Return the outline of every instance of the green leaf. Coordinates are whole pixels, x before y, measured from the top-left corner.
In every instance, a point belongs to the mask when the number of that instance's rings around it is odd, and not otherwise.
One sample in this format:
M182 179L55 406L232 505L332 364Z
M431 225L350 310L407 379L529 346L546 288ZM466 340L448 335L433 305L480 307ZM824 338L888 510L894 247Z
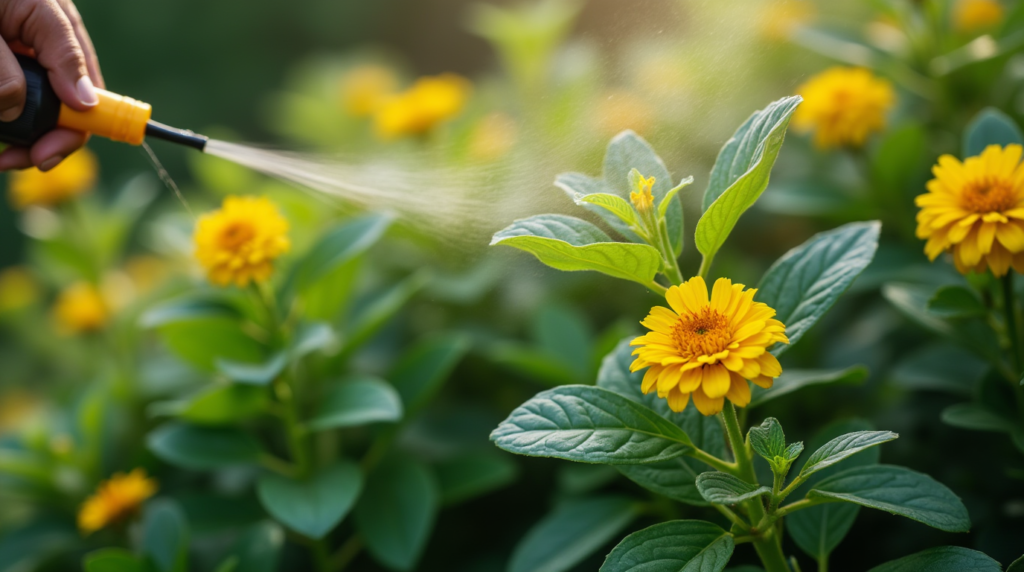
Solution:
M669 208L674 204L673 200L681 190L693 183L694 179L693 176L688 176L680 181L680 183L671 189L660 202L658 205L658 217L666 217ZM681 249L675 251L677 254L681 252Z
M365 540L370 552L379 563L393 570L406 571L414 568L427 542L433 527L439 503L439 496L436 482L428 470L416 461L408 458L394 458L382 464L367 478L367 486L356 507L354 514L356 528Z
M808 459L800 471L800 476L807 476L826 468L868 448L897 439L898 434L888 431L858 431L840 436L830 441L815 451Z
M860 510L858 505L843 503L828 503L798 511L786 517L785 527L789 535L802 550L816 560L825 560L850 530ZM852 467L878 464L880 448L869 448L840 462L810 476L808 480L794 492L794 498L801 498L815 484L827 477ZM824 446L827 442L847 433L870 430L872 425L860 419L833 423L824 428L811 440L809 448L816 450Z
M262 521L248 528L237 541L232 551L238 558L236 569L240 572L275 572L278 568L278 564L285 541L285 532L277 523L270 521Z
M236 319L242 316L236 307L223 299L207 297L186 296L167 301L145 312L139 320L140 327L148 329L157 328L165 325L202 319L221 318Z
M585 194L577 194L573 197L574 201L577 205L589 204L601 207L617 217L622 223L632 227L639 224L636 212L628 201L617 195L606 193Z
M360 254L333 268L307 288L300 294L303 316L308 319L322 320L334 323L352 303L354 291L359 282L358 278L363 268L364 256Z
M147 505L143 523L142 553L149 558L159 572L183 572L187 569L188 561L189 534L188 525L183 512L176 502L168 499L161 499Z
M769 389L765 389L758 386L752 386L752 397L748 408L756 407L782 396L787 395L805 387L817 385L858 385L868 378L868 369L863 366L852 366L842 370L810 370L786 369L774 382L773 386Z
M160 336L169 349L181 359L204 371L214 371L218 360L245 362L261 362L264 358L264 347L244 332L239 321L234 319L216 318L206 318L179 322L164 325L159 328Z
M595 178L579 173L568 172L557 175L555 185L563 190L574 202L603 219L612 229L631 242L640 243L644 242L623 220L602 206L585 202L581 203L575 200L577 196L582 196L608 194L614 194L624 200L628 200L628 192L624 194L620 188L608 184L601 178Z
M239 557L232 555L224 559L214 570L214 572L235 572L239 564Z
M486 494L504 487L514 481L518 476L518 466L506 455L491 450L466 453L438 464L434 469L440 489L441 502L446 505L456 504Z
M182 401L155 403L149 409L150 413L174 415L184 420L201 425L217 425L230 424L257 416L266 410L269 400L266 388L231 384L215 384L201 390L196 394Z
M305 479L297 480L274 474L265 474L258 481L257 490L261 503L273 517L289 528L313 539L321 539L336 526L351 510L363 487L363 477L358 466L348 461L341 461L329 467L322 469Z
M980 155L988 145L1024 144L1024 136L1012 118L995 108L989 107L982 110L970 121L965 130L962 152L962 158Z
M697 520L677 520L658 524L628 535L610 552L599 572L720 572L728 564L734 549L733 536L713 523Z
M510 226L494 235L490 245L502 244L514 247L534 254L541 262L555 269L566 271L594 270L614 277L646 284L650 284L660 267L661 260L657 250L646 244L612 242L610 238L595 226L585 221L568 216L551 214L536 216L516 221Z
M933 548L880 565L869 570L871 572L1000 572L1001 568L999 563L981 552L958 546L945 546ZM1015 572L1012 565L1006 572Z
M902 208L911 206L906 189L924 187L929 157L928 135L923 125L911 121L884 133L872 157L871 166L871 184L879 186L880 196L884 196L883 208L891 206Z
M531 329L532 337L545 354L562 362L574 372L573 383L589 382L593 377L593 334L586 318L577 308L565 304L553 303L545 303L535 315Z
M756 497L771 493L771 488L766 486L758 486L723 472L712 471L700 474L696 480L697 487L704 499L710 503L730 505L737 504Z
M927 310L932 314L941 318L951 318L984 317L987 313L987 309L982 301L973 290L962 286L952 285L940 287L927 303Z
M898 466L879 465L849 469L825 479L816 484L806 496L811 499L820 498L853 503L903 516L947 532L968 532L971 523L966 509L959 498L948 488L926 475Z
M85 572L146 572L144 565L133 554L126 550L118 548L105 548L87 553L83 559L83 567Z
M1024 555L1010 564L1007 568L1005 572L1024 572Z
M640 389L643 372L629 372L629 365L634 359L631 353L633 349L629 344L633 337L627 337L619 342L615 349L604 358L598 376L597 385L648 407L683 430L695 446L720 458L726 458L727 452L723 428L715 417L704 417L693 407L689 407L679 414L670 410L665 400L657 397L655 393L644 395ZM634 465L615 465L622 474L641 486L658 494L692 505L703 506L707 505L696 486L696 476L709 468L702 462L684 455L662 462Z
M696 247L706 259L713 257L724 243L742 214L755 203L767 186L770 173L783 142L791 114L802 100L799 96L792 96L774 102L763 110L754 113L737 131L721 150L711 173L709 184L704 196L703 205L704 212L697 225L695 236Z
M407 416L418 410L433 397L469 348L468 339L459 335L443 335L419 343L404 354L389 374L389 379L401 397Z
M231 380L238 383L257 385L268 385L282 372L287 365L287 355L283 352L277 352L269 359L262 363L245 363L221 358L215 359L215 366L217 371Z
M901 387L914 390L929 390L942 391L962 396L970 396L975 385L989 369L988 364L961 347L943 342L933 342L905 357L891 370L889 376L894 383Z
M418 272L398 283L372 299L361 304L346 323L344 345L344 351L349 353L371 339L403 307L411 300L413 296L425 287L428 282L428 274L424 272Z
M308 288L340 266L366 251L381 238L393 221L393 215L377 213L368 215L345 222L324 235L317 244L313 246L302 260L298 263L289 279L289 284L285 290L293 288L300 292Z
M384 381L374 378L358 378L336 383L319 402L319 405L313 417L307 424L308 428L313 431L355 426L378 422L394 422L401 419L403 410L401 398L396 390Z
M876 221L864 223L851 223L830 231L819 233L801 245L791 250L773 264L759 283L756 299L775 309L777 313L776 318L786 325L786 333L792 346L827 312L872 260L877 249L881 224ZM771 351L777 356L789 346L778 343Z
M565 361L545 351L514 342L498 342L487 348L487 354L490 360L496 364L507 367L519 373L528 381L551 387L582 382L576 370Z
M629 172L635 168L644 177L655 177L655 182L652 188L652 194L657 202L663 202L673 187L671 175L662 160L654 151L648 142L631 130L626 130L615 136L610 142L606 151L603 166L603 174L606 184L617 194L624 199L628 199L630 191ZM678 253L682 251L683 223L683 215L681 201L670 201L666 216L667 229L674 251Z
M190 469L203 470L257 463L263 452L258 442L246 432L237 429L200 427L181 423L170 423L161 426L149 434L146 440L148 448L158 457L171 464Z
M685 432L650 409L608 390L591 386L569 385L542 392L514 410L491 434L491 439L498 447L514 453L530 456L553 457L582 462L612 464L630 464L658 462L681 455L691 449L691 441Z
M557 508L534 525L520 541L513 552L509 566L509 572L563 572L571 569L617 535L636 518L639 512L637 502L625 497L599 497L565 504Z
M1017 427L1014 422L976 403L962 403L950 406L942 411L941 418L944 423L952 426L971 430L997 432L1011 432Z
M786 441L783 429L780 423L775 418L769 417L762 422L760 426L750 428L748 437L750 444L754 451L767 460L771 461L776 457L780 457L786 454Z

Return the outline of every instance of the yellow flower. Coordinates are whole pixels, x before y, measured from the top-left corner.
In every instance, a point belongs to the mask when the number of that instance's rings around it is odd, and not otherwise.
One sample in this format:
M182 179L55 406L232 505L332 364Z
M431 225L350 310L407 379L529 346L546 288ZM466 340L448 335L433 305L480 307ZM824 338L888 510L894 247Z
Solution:
M607 94L597 102L595 112L598 130L607 136L612 136L626 129L631 129L640 134L649 134L654 121L651 107L647 101L635 94L627 91L615 91Z
M806 132L814 131L814 143L819 148L824 149L846 145L857 147L863 145L870 133L884 129L886 122L886 115L895 102L895 92L887 80L874 76L870 71L860 68L833 67L815 76L799 87L797 91L805 100L793 114L793 125L798 130Z
M750 402L751 393L747 380L768 389L782 370L778 360L765 350L776 342L788 343L784 325L774 318L776 311L763 303L752 301L756 291L721 277L715 282L710 300L705 282L699 275L679 286L671 286L665 296L672 309L656 306L642 323L650 332L633 340L630 345L639 346L633 353L637 357L631 366L631 371L649 368L644 376L641 389L646 394L657 389L659 397L667 399L669 407L676 412L683 412L692 394L695 406L704 415L713 415L721 411L726 397L737 406L744 407Z
M469 143L469 152L472 157L486 161L492 161L500 158L510 151L516 142L517 134L517 126L513 119L504 113L496 112L487 115L479 120L471 135Z
M98 289L91 284L80 282L65 289L58 298L54 308L54 315L56 319L59 331L66 334L75 334L96 331L104 327L109 318L109 308Z
M14 311L33 304L38 299L38 286L31 274L21 267L12 267L0 271L0 313Z
M15 208L22 209L32 206L53 206L88 191L94 186L97 176L97 162L95 156L89 151L83 148L67 157L57 166L46 172L33 168L12 172L9 179L9 198Z
M378 108L397 88L397 78L390 68L378 65L363 65L353 69L346 74L342 80L341 91L343 104L347 112L354 116L361 117L372 115Z
M927 183L928 193L917 196L915 202L921 209L917 216L917 237L926 240L925 252L932 261L943 251L951 250L957 269L964 274L970 271L983 272L987 266L997 277L1005 275L1011 265L1019 273L1024 273L1024 166L1020 165L1022 146L1014 144L1004 147L990 145L978 156L968 158L962 162L949 155L942 155L932 170L935 177Z
M955 6L953 16L955 28L962 32L970 33L992 28L1002 22L1004 13L1002 5L997 0L959 0Z
M759 25L761 33L765 38L774 41L786 41L796 29L812 21L816 16L816 8L811 2L804 0L771 0L765 6L759 19Z
M648 211L653 207L654 199L652 192L652 188L655 181L654 177L645 178L640 175L638 190L630 192L630 200L636 210L640 213L644 213Z
M221 209L202 215L197 222L194 237L196 257L204 268L210 281L218 285L225 286L233 283L243 288L252 281L266 281L272 273L274 260L289 250L291 244L288 237L289 223L268 198L228 196L224 201Z
M87 535L136 514L144 501L154 495L157 489L156 481L147 477L144 469L136 468L127 474L121 473L114 474L110 479L100 484L95 494L86 499L78 512L78 526L82 533Z
M454 74L447 73L441 75L420 78L407 90L390 98L380 106L375 115L375 124L377 132L383 139L391 139L404 135L420 135L429 131L439 124L457 115L464 107L471 90L471 84L464 78Z

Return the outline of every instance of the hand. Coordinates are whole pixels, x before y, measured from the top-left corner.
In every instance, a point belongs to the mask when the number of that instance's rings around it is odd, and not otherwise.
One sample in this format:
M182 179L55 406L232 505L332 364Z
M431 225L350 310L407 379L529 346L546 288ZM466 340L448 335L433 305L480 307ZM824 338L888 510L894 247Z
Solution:
M95 87L103 88L104 84L93 45L79 13L71 0L0 0L0 81L0 121L11 121L20 116L25 102L26 84L24 75L11 49L5 42L19 42L33 50L40 64L48 70L48 77L56 94L65 105L83 112L99 103ZM85 144L89 135L63 128L57 128L42 136L31 148L9 147L0 154L0 171L36 166L43 171L51 169L67 156Z

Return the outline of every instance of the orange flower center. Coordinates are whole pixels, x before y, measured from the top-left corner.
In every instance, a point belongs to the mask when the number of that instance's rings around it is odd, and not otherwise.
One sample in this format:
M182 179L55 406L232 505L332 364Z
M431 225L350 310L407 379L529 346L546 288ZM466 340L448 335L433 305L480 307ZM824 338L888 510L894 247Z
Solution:
M255 238L255 230L252 225L244 221L237 221L226 226L219 237L220 247L226 249L233 250Z
M976 213L1003 212L1014 207L1017 201L1014 191L1009 181L989 177L986 177L966 183L961 194L961 205L966 211Z
M685 356L711 355L726 349L731 340L727 317L709 307L704 307L699 313L681 317L676 323L672 331L672 336L680 352Z

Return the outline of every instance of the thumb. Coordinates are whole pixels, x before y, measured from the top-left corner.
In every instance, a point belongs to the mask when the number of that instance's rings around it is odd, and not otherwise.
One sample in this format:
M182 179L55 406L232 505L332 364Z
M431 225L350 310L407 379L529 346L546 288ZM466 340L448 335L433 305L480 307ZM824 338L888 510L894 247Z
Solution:
M8 13L16 20L21 16L21 41L35 50L38 61L48 70L50 82L61 101L73 109L84 111L96 105L99 99L89 74L83 50L77 38L70 20L55 0L15 0Z

